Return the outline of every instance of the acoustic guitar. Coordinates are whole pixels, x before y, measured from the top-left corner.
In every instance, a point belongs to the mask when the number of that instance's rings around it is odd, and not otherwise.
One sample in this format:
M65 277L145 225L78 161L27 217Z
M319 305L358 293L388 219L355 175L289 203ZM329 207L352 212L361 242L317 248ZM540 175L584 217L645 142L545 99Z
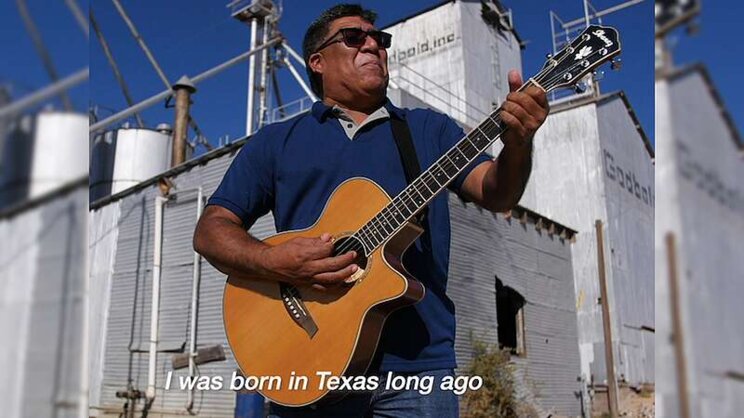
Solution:
M359 267L350 286L322 291L308 286L296 286L261 278L229 277L224 291L223 308L224 323L228 341L238 365L245 376L275 378L257 390L276 404L295 407L338 399L348 391L331 391L327 385L321 386L322 372L335 376L361 376L366 372L374 355L386 317L395 310L422 300L425 291L424 286L407 272L401 261L406 250L423 231L409 221L421 210L481 153L503 134L506 128L497 109L395 197L391 197L379 186L367 178L351 178L337 187L327 202L318 220L307 229L282 232L265 240L268 245L274 246L297 237L316 237L327 231L334 236L334 256L354 249L358 255L355 262ZM520 89L533 85L546 91L573 86L594 69L621 52L618 34L614 28L594 25L586 29L564 49L548 59L540 72L526 82ZM308 377L307 385L289 385L299 376Z

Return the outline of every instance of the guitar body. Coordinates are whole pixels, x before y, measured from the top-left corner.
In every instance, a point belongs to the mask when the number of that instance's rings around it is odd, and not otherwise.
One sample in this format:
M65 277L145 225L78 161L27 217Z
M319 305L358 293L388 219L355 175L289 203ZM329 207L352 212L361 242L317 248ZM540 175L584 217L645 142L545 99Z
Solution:
M408 223L394 236L367 257L365 266L355 276L354 285L321 291L308 286L295 288L303 305L299 311L308 313L314 324L314 333L307 331L293 317L293 309L286 304L278 282L255 277L229 277L224 291L223 314L227 337L237 363L245 376L278 376L281 380L281 388L259 388L259 392L276 403L288 406L301 406L320 401L329 401L344 396L343 391L331 392L326 388L320 388L319 370L334 376L359 376L366 372L375 352L386 317L393 311L421 300L424 294L424 286L406 272L401 263L403 253L422 231L415 225ZM277 245L296 237L317 237L328 231L337 240L350 235L363 225L390 202L390 197L376 184L368 179L354 178L343 183L333 192L317 222L308 229L284 232L264 240L268 245ZM306 390L289 389L291 376L305 376L309 379Z

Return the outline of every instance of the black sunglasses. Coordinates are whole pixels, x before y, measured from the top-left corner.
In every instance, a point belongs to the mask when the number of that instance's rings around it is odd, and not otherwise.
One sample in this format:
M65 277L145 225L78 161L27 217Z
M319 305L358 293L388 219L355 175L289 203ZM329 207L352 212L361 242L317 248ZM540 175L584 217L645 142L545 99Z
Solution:
M365 44L367 36L370 36L377 44L381 48L389 48L391 44L392 35L389 33L377 30L364 31L360 28L341 28L332 36L314 51L317 52L334 43L340 42L344 42L345 45L352 48L360 48ZM341 33L341 38L336 37Z

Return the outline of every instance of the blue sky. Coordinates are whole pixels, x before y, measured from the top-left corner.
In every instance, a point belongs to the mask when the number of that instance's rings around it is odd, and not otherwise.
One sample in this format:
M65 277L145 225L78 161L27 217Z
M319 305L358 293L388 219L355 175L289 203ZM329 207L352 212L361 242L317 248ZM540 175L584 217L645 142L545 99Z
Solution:
M154 1L125 1L124 5L171 80L175 80L183 74L196 74L246 50L249 40L249 28L232 19L225 7L226 0L158 0ZM100 105L102 117L126 105L100 47L92 34L89 45L63 2L30 1L30 6L61 75L69 74L84 65L89 56L91 72L90 90L80 86L72 92L75 105L81 111L86 111L88 91L91 104ZM601 87L604 91L625 90L644 128L653 141L653 5L650 0L640 4L606 17L603 23L615 26L620 30L623 42L623 68L620 72L607 71ZM701 33L695 37L679 34L674 59L679 64L689 63L702 59L707 64L724 99L738 126L742 127L741 89L734 78L739 73L731 64L732 51L743 48L737 44L734 19L741 15L742 4L732 5L733 9L713 8L704 2ZM241 64L201 84L194 98L193 115L213 143L223 134L235 139L242 136L245 122L245 91L247 83L247 64ZM549 10L553 10L566 20L581 17L583 10L581 0L542 1L538 0L503 0L505 5L513 9L515 27L523 39L529 42L522 55L525 76L538 70L551 48ZM162 90L163 86L109 1L92 2L93 9L119 63L136 102ZM14 2L0 2L1 21L13 36L0 37L0 46L9 58L0 72L1 80L15 84L18 95L49 82L18 15ZM325 0L317 1L286 0L280 27L292 46L299 51L305 27L324 9L338 2ZM379 27L437 3L427 0L386 1L362 2L379 13ZM145 120L151 125L172 120L172 111L158 104L144 113ZM303 94L284 70L280 82L285 103ZM595 0L594 5L599 10L618 4L621 0ZM86 2L79 0L81 7L87 7Z
M160 0L145 2L126 2L125 7L163 67L168 77L173 80L184 74L196 74L238 54L246 49L250 38L250 29L230 17L222 1ZM653 5L648 1L610 16L604 23L617 26L623 37L624 69L615 73L606 69L603 91L625 90L638 114L644 129L653 137ZM241 64L201 84L194 98L193 115L213 143L223 134L235 139L242 136L245 123L245 91L247 84L247 64ZM580 17L584 11L580 0L564 0L550 3L537 0L503 2L513 9L515 27L521 37L530 42L524 52L523 66L525 73L534 73L542 66L546 53L551 52L549 9L553 9L566 20ZM137 46L110 2L93 2L94 11L113 50L134 97L141 99L165 88ZM126 106L99 45L91 41L91 102L104 108L118 109ZM280 27L294 49L299 50L306 26L323 10L338 1L313 1L285 0ZM382 1L361 3L378 12L378 26L382 26L437 3L429 0L409 0L404 2ZM303 93L285 69L280 80L284 102L301 97ZM149 124L172 120L170 111L157 106L143 115ZM596 0L595 7L602 9L619 3L611 0Z
M12 96L18 98L49 84L50 80L20 17L15 1L0 1L0 26L3 34L0 38L0 50L3 56L0 66L0 83L10 86ZM39 30L60 78L67 76L85 67L88 63L88 41L64 1L32 1L27 1L30 14ZM80 84L69 92L75 109L82 112L88 111L88 91L85 84ZM78 6L87 11L88 2L84 0L77 0ZM53 101L55 106L60 106L58 101Z
M741 41L741 19L744 15L744 2L738 1L719 1L715 2L711 1L702 1L702 9L701 14L697 20L699 29L698 33L691 36L686 34L685 28L681 28L673 32L670 37L670 41L673 59L677 66L699 62L703 62L709 71L717 90L721 95L727 109L733 118L740 134L744 128L744 101L742 97L744 90L740 75L742 71L740 65L744 51L744 46Z

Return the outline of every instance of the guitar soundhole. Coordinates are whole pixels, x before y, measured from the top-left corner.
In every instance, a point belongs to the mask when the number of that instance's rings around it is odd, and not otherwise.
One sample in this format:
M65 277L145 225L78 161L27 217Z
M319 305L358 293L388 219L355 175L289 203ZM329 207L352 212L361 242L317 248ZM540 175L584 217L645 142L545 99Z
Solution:
M356 251L357 255L353 262L362 270L366 270L368 259L365 253L364 247L360 240L352 236L345 237L339 238L334 242L334 255L340 255L352 250Z

